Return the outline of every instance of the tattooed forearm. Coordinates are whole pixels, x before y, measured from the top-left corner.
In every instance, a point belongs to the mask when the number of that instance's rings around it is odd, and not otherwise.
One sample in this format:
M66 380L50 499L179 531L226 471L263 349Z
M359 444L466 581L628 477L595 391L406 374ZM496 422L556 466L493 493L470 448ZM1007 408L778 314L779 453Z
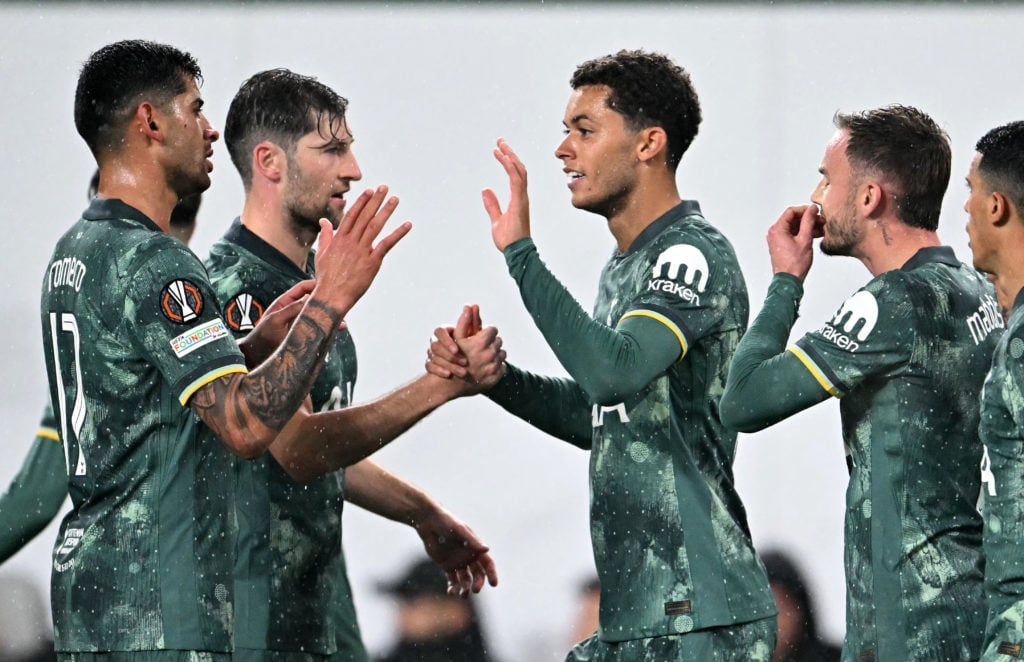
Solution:
M310 300L302 313L296 320L280 349L241 382L241 393L248 406L249 412L267 427L278 430L289 420L308 393L321 367L335 330L340 322L340 315L318 301Z
M312 299L297 318L281 346L270 358L248 375L231 375L218 379L199 390L189 403L203 421L228 445L245 456L260 454L294 414L307 395L319 371L341 318L340 313Z

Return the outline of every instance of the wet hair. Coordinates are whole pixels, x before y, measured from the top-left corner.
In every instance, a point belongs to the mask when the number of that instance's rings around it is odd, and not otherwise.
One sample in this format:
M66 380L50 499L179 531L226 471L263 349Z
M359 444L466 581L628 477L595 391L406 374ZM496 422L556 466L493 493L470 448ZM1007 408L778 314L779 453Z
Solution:
M579 65L569 82L573 89L591 85L603 85L611 89L607 105L625 118L627 126L634 131L657 126L662 128L667 136L667 163L670 170L675 171L682 157L697 134L702 117L698 97L687 72L663 54L646 52L642 50L621 50L617 53L590 60Z
M76 129L95 156L118 149L121 144L125 127L141 102L146 101L163 108L187 89L187 81L194 80L198 84L203 79L197 62L191 55L171 46L143 40L126 40L110 44L94 52L82 66L75 93L74 118Z
M1002 193L1012 202L1018 214L1024 214L1024 121L1015 121L990 130L976 143L976 150L981 156L977 167L979 173L990 190Z
M248 190L252 179L252 152L257 143L270 141L282 148L289 155L293 154L295 146L303 136L313 131L322 131L325 126L333 133L323 138L335 137L335 132L344 122L348 101L315 78L298 74L285 69L274 69L257 73L243 83L230 104L224 131L224 138L232 160Z
M836 127L849 133L846 155L855 174L862 176L873 175L884 179L895 201L896 215L906 225L933 231L937 229L943 197L948 186L951 169L951 151L948 135L925 113L913 107L900 105L892 105L854 113L836 113L833 120Z

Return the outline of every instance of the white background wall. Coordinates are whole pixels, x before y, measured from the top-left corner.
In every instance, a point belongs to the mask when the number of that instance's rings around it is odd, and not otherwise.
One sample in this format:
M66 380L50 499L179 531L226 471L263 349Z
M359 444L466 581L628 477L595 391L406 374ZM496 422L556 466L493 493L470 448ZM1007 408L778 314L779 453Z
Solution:
M170 42L195 54L204 69L208 115L219 128L239 82L260 69L281 66L317 76L351 100L350 120L367 186L387 182L403 200L398 217L414 221L414 232L392 253L378 281L350 318L362 362L356 397L366 401L418 373L432 328L453 321L462 303L479 302L486 322L500 326L512 361L538 372L562 372L527 316L493 246L479 199L481 187L506 187L490 152L495 137L507 137L530 169L534 232L543 257L588 309L599 270L613 245L601 219L572 209L553 149L558 142L569 77L577 62L628 46L667 52L692 72L706 119L679 172L680 185L734 241L757 313L770 273L763 233L786 205L808 200L834 112L900 102L923 107L950 132L954 151L953 178L939 232L966 259L962 184L977 138L994 125L1020 118L1024 91L1015 70L1024 59L1024 9L1000 5L703 5L355 5L103 5L0 6L0 216L4 239L0 286L8 330L0 343L0 415L5 422L0 459L0 485L8 484L29 447L46 392L37 308L40 277L53 243L82 210L93 160L72 126L72 98L79 65L90 52L110 41L138 37ZM585 454L547 438L482 399L453 403L377 456L381 463L429 491L469 522L489 543L500 566L501 586L480 599L491 639L505 661L556 659L564 653L577 583L593 570L588 534ZM757 435L741 438L735 473L758 547L782 546L795 553L813 580L826 633L841 636L843 619L841 528L845 474L836 402L828 402ZM419 548L411 530L352 509L346 517L346 547L365 639L373 650L386 646L392 626L390 603L374 591L375 581L396 575ZM869 275L857 261L820 258L810 276L798 332L819 325ZM216 145L214 184L205 198L194 248L201 256L241 208L242 189L223 145ZM0 578L26 572L44 586L54 527L0 569Z

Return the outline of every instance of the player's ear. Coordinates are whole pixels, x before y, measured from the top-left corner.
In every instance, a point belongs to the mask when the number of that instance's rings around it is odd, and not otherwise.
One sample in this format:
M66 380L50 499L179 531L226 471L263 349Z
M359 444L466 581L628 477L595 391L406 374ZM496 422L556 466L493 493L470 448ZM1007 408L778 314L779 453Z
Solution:
M1006 224L1014 214L1015 210L1011 201L1002 193L998 191L993 191L988 197L986 210L992 223L997 226L1001 226Z
M889 203L894 203L884 188L879 182L871 181L867 181L860 186L859 199L862 215L866 218L870 218L882 212L887 199L885 198L889 197Z
M643 129L637 133L636 154L639 161L644 162L648 162L661 155L662 159L667 159L667 135L663 128L655 126Z
M163 142L163 132L160 123L162 121L156 108L150 102L142 102L137 106L135 114L135 123L141 133L154 140Z
M264 140L253 147L253 174L261 176L273 182L280 182L287 173L287 157L283 150L275 144Z

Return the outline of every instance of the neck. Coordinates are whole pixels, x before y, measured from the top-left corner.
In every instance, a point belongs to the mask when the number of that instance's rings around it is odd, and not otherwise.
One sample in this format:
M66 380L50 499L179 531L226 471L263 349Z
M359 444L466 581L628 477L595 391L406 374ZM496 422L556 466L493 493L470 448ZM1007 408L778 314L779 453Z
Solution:
M1024 287L1024 250L1008 250L1009 247L1015 247L1024 246L1024 222L1017 218L1013 218L1007 223L1014 224L1019 231L1015 231L1009 236L1002 238L1001 246L1005 247L996 254L996 263L992 266L993 279L1001 306L1009 312L1018 294Z
M658 186L651 186L640 183L624 200L621 206L607 217L609 229L615 238L620 253L627 251L639 235L653 222L682 201L674 180Z
M305 270L309 253L315 238L295 229L286 217L287 213L280 199L275 196L264 196L253 190L247 193L241 217L241 221L246 228L258 236L283 254L301 269Z
M170 231L170 216L178 200L178 194L168 186L163 172L150 162L136 163L127 158L110 160L101 166L100 186L97 192L98 197L108 199L118 199L140 211L153 221L165 232Z
M868 222L869 228L866 236L857 249L853 256L859 258L873 276L900 268L922 248L940 246L941 242L936 232L908 226L895 218L883 218Z

